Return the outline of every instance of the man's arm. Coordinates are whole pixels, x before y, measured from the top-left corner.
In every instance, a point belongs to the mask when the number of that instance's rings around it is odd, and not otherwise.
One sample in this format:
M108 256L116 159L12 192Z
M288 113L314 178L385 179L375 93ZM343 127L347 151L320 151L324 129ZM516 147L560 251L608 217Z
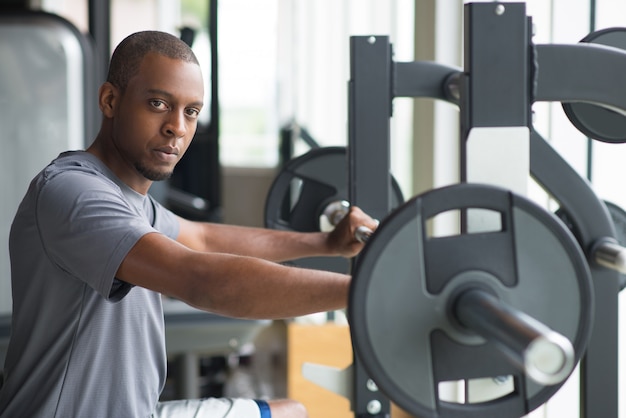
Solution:
M354 257L362 248L362 243L358 242L355 237L356 227L365 226L374 231L378 223L362 212L359 208L353 207L348 214L331 233L316 232L305 233L219 224L201 223L180 219L180 231L177 241L190 248L205 252L219 252L256 257L278 262L305 257L322 256L335 256Z
M350 276L311 269L288 267L258 258L214 252L201 252L193 250L158 233L149 233L142 237L129 252L118 269L117 276L121 280L177 298L195 307L223 315L241 318L269 319L294 317L316 312L328 311L343 308L347 305Z
M180 232L176 242L158 233L150 233L143 236L128 253L118 269L116 277L129 283L150 289L181 300L195 307L223 315L242 318L286 318L344 308L347 304L350 280L348 275L324 271L283 266L274 262L317 255L355 256L362 248L363 244L356 240L354 233L360 225L375 229L378 223L357 208L353 208L331 233L303 233L193 222L180 219Z

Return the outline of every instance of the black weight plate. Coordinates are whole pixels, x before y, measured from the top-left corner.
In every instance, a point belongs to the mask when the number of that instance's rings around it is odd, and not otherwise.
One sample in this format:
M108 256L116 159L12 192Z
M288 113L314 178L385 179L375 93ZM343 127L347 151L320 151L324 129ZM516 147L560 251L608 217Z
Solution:
M568 118L577 129L588 137L605 142L612 143L621 143L626 142L626 117L621 113L599 106L587 103L563 103L562 106ZM586 36L581 42L592 43L614 47L622 49L626 49L626 28L611 28L594 32Z
M269 228L305 232L314 232L319 231L319 219L327 205L334 201L343 200L348 201L348 168L346 147L324 147L314 149L287 162L277 175L269 189L265 206L265 226ZM291 261L291 264L303 267L308 267L344 273L348 272L350 264L349 260L339 257L316 257ZM399 186L392 175L391 179L392 195L392 208L398 207L404 200Z
M570 340L574 348L576 363L584 351L590 336L593 311L593 293L589 270L585 257L571 232L554 216L527 199L503 189L483 185L459 184L429 191L406 202L383 221L358 259L350 292L348 315L354 348L365 369L384 394L408 412L421 417L456 418L521 417L546 402L563 384L542 386L528 378L505 358L493 343L459 328L451 317L449 305L459 290L471 286L486 287L510 306L533 317ZM492 377L514 375L515 390L503 397L481 403L458 404L442 401L437 394L440 382ZM500 229L441 237L427 237L427 221L438 214L454 210L461 212L474 208L486 209L500 215Z

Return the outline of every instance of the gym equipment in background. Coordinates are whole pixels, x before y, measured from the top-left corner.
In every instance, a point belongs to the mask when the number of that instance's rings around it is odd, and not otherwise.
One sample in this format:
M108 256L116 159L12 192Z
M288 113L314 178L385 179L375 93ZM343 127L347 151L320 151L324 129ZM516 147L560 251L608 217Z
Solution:
M563 103L562 106L571 123L580 131L591 138L605 142L612 143L621 143L626 142L626 118L623 111L600 106L589 103L572 102L574 103ZM591 33L580 41L584 43L590 43L618 48L626 51L626 28L621 28L617 27L600 30Z
M532 19L526 15L525 3L465 3L465 62L463 70L429 62L395 62L387 36L351 36L351 66L349 88L348 201L383 222L358 258L354 258L352 271L359 276L353 283L349 308L355 355L353 365L340 372L328 370L327 379L341 380L341 386L327 384L319 369L307 364L304 374L324 387L333 387L349 398L356 418L388 418L390 399L414 413L441 418L476 417L519 417L550 399L564 376L557 373L553 384L533 377L530 368L518 366L530 345L515 348L526 321L508 329L499 320L534 317L572 343L575 362L580 361L580 416L615 418L618 413L617 377L619 273L626 273L626 249L619 244L612 214L587 183L532 127L532 103L550 100L573 105L576 118L587 120L577 104L587 104L626 114L626 84L618 82L626 72L626 53L620 49L586 42L574 45L540 45L532 43ZM485 217L464 216L460 235L447 240L427 242L421 234L424 205L464 209L472 204L454 194L467 192L461 187L429 191L392 212L389 173L389 120L392 115L392 100L397 97L428 97L460 106L461 182L472 188L483 182L509 190L509 206L499 206L503 225L515 226L499 232L515 243L497 257L469 250L492 249L493 219L487 219L490 233L475 232ZM522 198L529 174L567 214L577 238L553 214L534 209ZM472 387L476 380L498 379L500 373L513 377L513 391L490 398L474 398ZM437 384L456 379L466 382L468 397L464 403L441 400ZM569 319L550 319L552 305L561 300L561 291L565 291L574 313ZM557 362L548 361L546 370L561 370L558 358L569 359L566 348L553 341L548 352L557 353ZM421 345L421 335L403 336L413 330L430 333L432 353ZM484 337L482 344L469 348L469 337L461 338L461 329ZM494 329L476 313L494 309ZM433 274L442 275L440 288L427 288ZM446 263L462 267L443 278ZM514 270L504 273L493 270L501 262ZM537 234L553 245L534 241L530 234ZM456 291L455 279L472 289ZM539 339L551 332L539 325ZM483 236L485 243L464 244ZM415 315L418 304L429 306ZM412 354L419 367L408 364ZM462 361L454 363L454 353L460 354ZM507 347L496 356L495 346ZM414 291L401 291L405 285Z
M288 161L280 170L269 189L265 206L265 226L269 228L305 232L326 231L332 229L335 222L331 218L341 217L349 205L348 186L348 164L346 147L318 147ZM316 257L294 260L289 263L300 267L315 268L344 273L349 272L349 260L338 257ZM393 190L392 197L392 207L398 207L404 200L400 188L396 180L391 176Z

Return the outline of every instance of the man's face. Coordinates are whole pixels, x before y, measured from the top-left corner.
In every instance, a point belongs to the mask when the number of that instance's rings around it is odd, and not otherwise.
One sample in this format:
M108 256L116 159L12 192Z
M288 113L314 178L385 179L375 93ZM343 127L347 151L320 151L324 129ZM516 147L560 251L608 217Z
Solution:
M113 140L119 155L123 160L128 174L135 177L140 176L152 181L168 179L175 166L187 149L196 131L198 115L202 107L204 91L201 69L198 65L149 53L143 60L137 75L131 78L125 91L118 102L113 123Z

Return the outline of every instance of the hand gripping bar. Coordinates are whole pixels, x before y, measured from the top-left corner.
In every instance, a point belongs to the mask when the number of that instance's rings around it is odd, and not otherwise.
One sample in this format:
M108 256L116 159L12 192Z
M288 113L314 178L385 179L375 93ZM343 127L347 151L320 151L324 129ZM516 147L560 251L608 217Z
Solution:
M332 202L326 206L322 214L326 217L332 226L336 226L349 212L350 204L345 199ZM366 243L374 231L365 226L359 226L355 231L355 239L362 243Z

